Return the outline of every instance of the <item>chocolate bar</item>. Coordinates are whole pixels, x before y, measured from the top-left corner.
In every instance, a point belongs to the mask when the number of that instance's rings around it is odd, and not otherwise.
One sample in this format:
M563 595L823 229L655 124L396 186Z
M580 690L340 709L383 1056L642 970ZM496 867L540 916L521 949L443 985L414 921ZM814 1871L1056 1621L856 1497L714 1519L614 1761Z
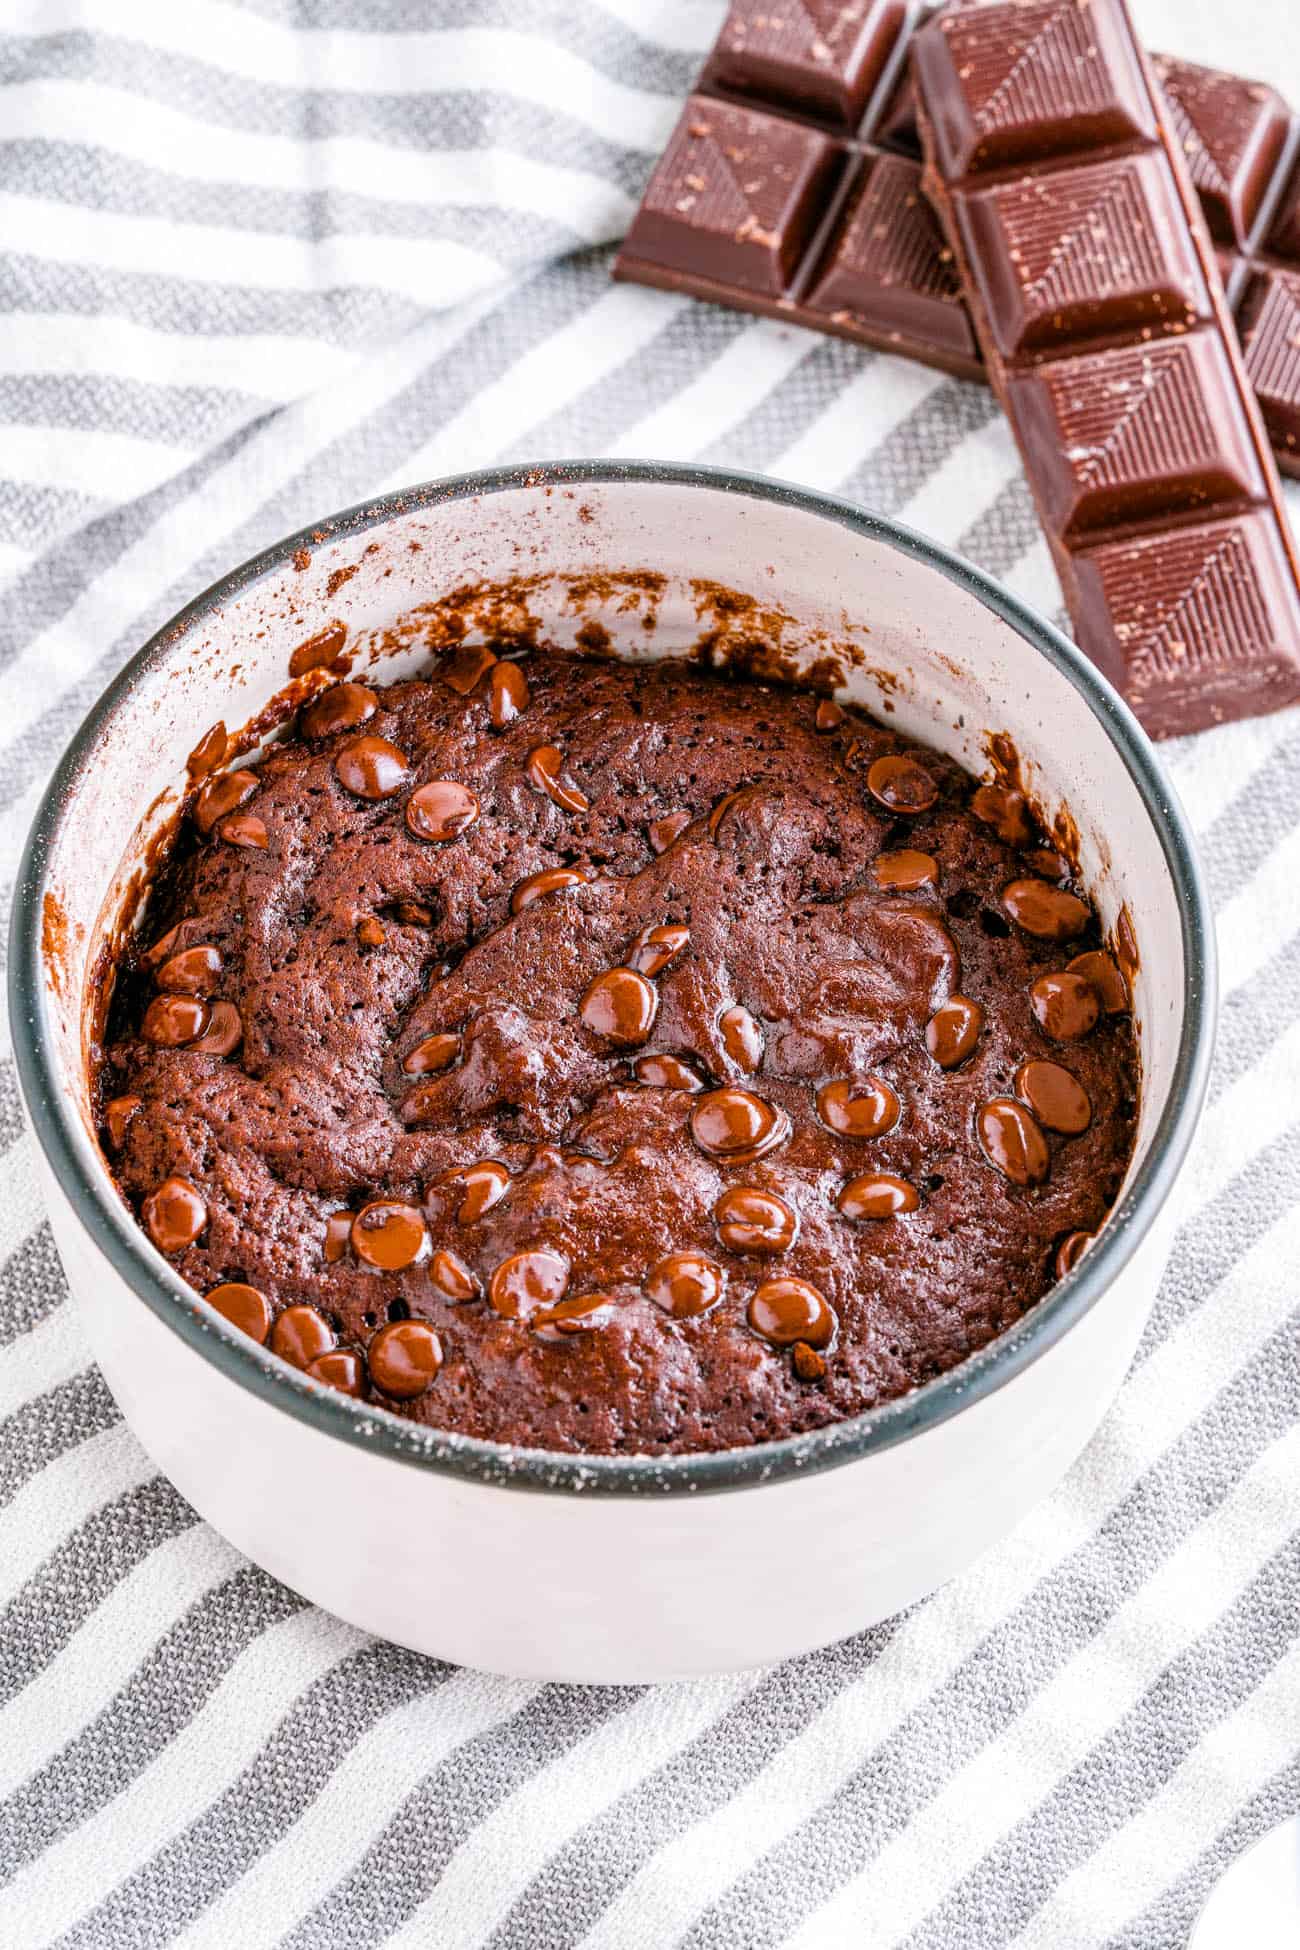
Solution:
M898 0L775 6L772 0L735 0L615 265L615 276L680 291L909 356L959 376L983 377L979 350L939 227L922 194L915 98L907 55L915 20ZM1212 234L1220 247L1224 278L1242 330L1247 363L1281 467L1300 476L1300 128L1276 90L1159 55L1153 61Z
M1125 0L995 0L946 10L919 30L911 46L925 162L923 183L954 254L990 378L1015 433L1081 644L1158 736L1191 731L1300 700L1300 576L1271 455L1234 332L1209 231L1194 191L1184 140L1135 36ZM1218 188L1227 225L1248 198L1242 179Z

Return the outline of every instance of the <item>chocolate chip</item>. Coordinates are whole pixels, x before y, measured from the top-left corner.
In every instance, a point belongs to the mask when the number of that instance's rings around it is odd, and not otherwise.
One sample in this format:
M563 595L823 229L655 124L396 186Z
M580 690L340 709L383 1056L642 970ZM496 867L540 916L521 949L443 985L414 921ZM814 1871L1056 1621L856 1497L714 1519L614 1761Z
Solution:
M1067 963L1067 971L1083 977L1096 990L1104 1013L1111 1014L1127 1012L1130 1007L1130 998L1125 977L1111 955L1101 951L1088 951L1075 957Z
M336 1336L333 1328L318 1309L311 1304L292 1304L278 1315L271 1330L270 1345L273 1352L296 1367L306 1369L312 1361L335 1346Z
M142 1105L142 1100L138 1095L127 1094L109 1100L104 1107L104 1117L111 1145L116 1150L120 1150L124 1144L130 1123Z
M1098 992L1082 974L1065 971L1042 975L1030 987L1031 1008L1045 1035L1056 1041L1080 1040L1091 1032L1099 1019L1101 1008Z
M1056 1279L1064 1279L1071 1272L1093 1240L1094 1235L1086 1231L1077 1230L1069 1233L1059 1242L1055 1255L1054 1268Z
M726 1054L737 1067L748 1074L754 1073L761 1067L764 1051L764 1039L761 1026L748 1010L738 1004L723 1010L718 1020L718 1030Z
M350 1243L353 1216L350 1211L344 1210L330 1215L326 1222L326 1231L323 1247L323 1258L327 1264L336 1264L344 1258Z
M708 1312L721 1299L725 1285L725 1275L722 1268L705 1256L690 1252L680 1252L664 1257L647 1270L643 1283L646 1294L656 1305L673 1318L693 1318Z
M764 1281L752 1295L746 1315L752 1328L774 1346L788 1346L801 1341L815 1349L825 1347L832 1338L835 1322L829 1305L816 1287L799 1278L785 1276Z
M872 865L877 884L889 891L915 891L925 886L938 884L939 872L938 862L931 854L911 849L880 853Z
M587 795L575 786L564 783L561 777L565 762L563 754L553 745L543 744L529 753L525 768L527 780L533 788L544 793L559 809L572 813L587 812L590 802Z
M1081 1134L1091 1123L1091 1104L1086 1090L1073 1074L1062 1066L1049 1061L1033 1060L1020 1065L1015 1078L1016 1093L1034 1113L1040 1124L1051 1131L1071 1136Z
M373 691L357 683L346 682L332 686L310 701L301 712L300 727L303 736L312 739L322 739L356 727L365 722L374 714L378 701Z
M648 977L655 977L662 973L681 955L689 941L689 930L684 926L669 924L647 926L638 934L627 956L627 966Z
M197 996L164 994L155 997L146 1010L140 1032L145 1041L162 1048L179 1048L192 1043L203 1034L208 1025L210 1012L208 1004Z
M264 1294L256 1288L242 1282L229 1282L212 1289L206 1296L207 1300L228 1322L257 1343L264 1344L270 1332L272 1320L272 1309Z
M461 1040L458 1035L449 1033L434 1033L425 1038L413 1048L403 1060L402 1067L405 1073L415 1075L440 1073L454 1064L460 1054Z
M363 949L374 950L383 946L386 939L386 931L378 918L372 915L364 917L359 921L356 931L358 943Z
M217 829L217 838L223 842L240 848L262 850L269 847L269 835L264 822L255 815L236 813L223 819Z
M897 814L919 814L932 807L938 795L938 787L929 772L913 758L898 753L877 758L868 769L866 780L868 791L890 811Z
M495 729L503 730L527 708L530 701L529 687L523 673L516 664L509 662L498 662L492 667L489 691L489 718Z
M429 1265L428 1276L431 1283L447 1301L453 1304L460 1304L476 1299L480 1290L478 1280L472 1271L458 1255L446 1249L434 1251Z
M218 822L244 804L258 789L260 783L256 772L242 769L219 775L209 780L199 792L194 803L193 814L196 825L205 837L211 834Z
M822 699L817 704L814 720L816 730L821 733L827 733L836 729L845 722L845 713L840 705L832 699Z
M442 1175L436 1182L437 1187L450 1190L457 1198L456 1220L462 1225L475 1222L504 1197L511 1181L507 1165L495 1160L482 1160L472 1164L456 1168Z
M790 1119L784 1111L740 1087L724 1087L701 1096L691 1114L690 1127L695 1144L707 1154L735 1163L749 1162L768 1153L786 1141L790 1133Z
M780 1254L790 1249L797 1235L798 1223L794 1210L776 1194L758 1187L734 1186L725 1190L714 1205L713 1214L721 1242L732 1252L742 1256L764 1256Z
M893 1129L899 1121L901 1109L897 1094L885 1080L876 1076L868 1076L860 1083L840 1079L823 1085L815 1094L818 1114L824 1124L839 1135L862 1139L876 1138Z
M1036 847L1025 853L1025 863L1034 873L1047 880L1057 882L1065 880L1070 872L1069 864L1064 857L1053 849L1045 847Z
M849 1220L882 1220L914 1211L919 1207L919 1196L914 1186L906 1180L888 1172L869 1172L847 1180L836 1198L837 1209Z
M685 811L678 811L651 822L647 828L647 834L652 851L657 855L662 855L691 823L691 815Z
M405 820L408 829L415 838L432 843L445 843L455 838L478 818L480 811L480 800L470 788L457 781L442 779L422 784L410 795L405 808Z
M991 1164L1013 1184L1024 1187L1041 1183L1048 1177L1051 1156L1042 1131L1028 1109L1013 1098L999 1096L982 1105L977 1114L977 1128L982 1149Z
M160 990L206 997L211 996L219 981L223 967L222 955L214 946L206 944L179 951L170 956L158 970L156 979Z
M977 788L971 799L971 809L977 818L993 829L999 839L1009 846L1020 847L1030 845L1036 836L1037 829L1024 794L1013 788L985 783Z
M616 1300L608 1293L594 1292L570 1297L534 1312L528 1321L532 1331L539 1339L552 1342L561 1342L608 1325L616 1309Z
M180 1176L170 1176L144 1201L143 1216L146 1229L158 1250L166 1255L178 1255L195 1242L208 1224L208 1213L205 1201L194 1185Z
M386 1325L373 1336L367 1347L367 1361L372 1382L387 1395L398 1400L410 1400L424 1394L434 1381L443 1363L443 1351L439 1335L427 1322L411 1319Z
M351 1244L357 1258L377 1271L394 1272L404 1270L421 1258L428 1244L428 1237L423 1218L418 1209L401 1201L382 1199L368 1202L352 1221Z
M489 1280L488 1297L496 1313L507 1319L526 1319L539 1308L553 1306L563 1297L570 1275L570 1263L563 1254L547 1247L531 1247L513 1254L496 1267Z
M364 1393L366 1373L363 1357L355 1349L335 1348L320 1354L309 1363L306 1371L312 1378L329 1387L348 1396L359 1397Z
M206 1031L191 1047L196 1052L215 1055L224 1058L232 1054L243 1040L243 1026L238 1010L227 1000L222 999L212 1002Z
M975 1048L984 1023L984 1011L980 1004L963 995L953 993L928 1021L925 1032L927 1049L935 1062L943 1069L953 1069L966 1060Z
M686 1060L669 1053L653 1053L637 1058L632 1065L632 1073L637 1082L648 1087L672 1089L697 1093L705 1089L705 1080Z
M379 801L392 796L404 787L409 777L409 767L405 756L387 740L373 735L366 735L349 742L340 749L334 759L334 770L342 786L354 796L370 801Z
M467 696L472 692L488 670L497 664L495 653L482 644L461 644L439 671L443 681L460 696Z
M631 967L614 967L595 977L581 999L579 1014L592 1033L620 1047L634 1046L648 1038L658 1012L658 995L651 982Z
M511 913L518 914L535 901L553 892L588 883L591 876L575 868L550 868L527 876L514 887L510 900Z
M1059 942L1073 938L1085 930L1091 918L1087 905L1067 890L1037 879L1021 878L1007 883L1002 890L1001 897L1004 907L1019 927L1036 938Z

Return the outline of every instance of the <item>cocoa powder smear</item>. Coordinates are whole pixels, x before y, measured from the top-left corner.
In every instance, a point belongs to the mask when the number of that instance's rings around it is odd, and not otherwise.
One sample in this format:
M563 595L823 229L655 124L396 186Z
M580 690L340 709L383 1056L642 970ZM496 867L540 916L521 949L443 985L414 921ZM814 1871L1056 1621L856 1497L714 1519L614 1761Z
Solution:
M1133 1145L1137 1058L1126 992L1088 906L1024 806L985 792L949 759L807 693L671 664L629 666L532 651L516 664L485 653L479 669L384 687L348 683L305 710L296 734L225 786L210 781L151 898L145 931L120 969L102 1085L105 1145L124 1197L179 1273L238 1327L328 1385L442 1429L560 1451L668 1453L746 1446L856 1415L946 1371L1013 1323L1077 1260L1116 1195Z

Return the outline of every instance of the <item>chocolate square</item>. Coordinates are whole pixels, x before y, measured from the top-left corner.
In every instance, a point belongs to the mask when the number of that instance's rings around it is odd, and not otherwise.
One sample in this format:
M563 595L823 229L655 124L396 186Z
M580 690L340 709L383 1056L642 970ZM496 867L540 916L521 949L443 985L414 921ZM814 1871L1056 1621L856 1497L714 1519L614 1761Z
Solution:
M1288 136L1290 116L1280 96L1271 87L1159 55L1152 63L1165 95L1174 134L1181 147L1212 235L1219 243L1246 247Z
M904 0L733 0L699 86L748 94L816 116L847 131L857 128L907 13Z

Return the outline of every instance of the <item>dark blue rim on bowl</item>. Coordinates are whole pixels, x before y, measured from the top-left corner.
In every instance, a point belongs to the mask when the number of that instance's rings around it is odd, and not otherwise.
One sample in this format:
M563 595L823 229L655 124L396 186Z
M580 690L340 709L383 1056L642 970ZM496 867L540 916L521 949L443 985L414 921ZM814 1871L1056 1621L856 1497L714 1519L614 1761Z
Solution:
M10 941L9 1008L17 1073L37 1138L57 1181L92 1239L137 1297L198 1354L243 1388L325 1433L412 1466L475 1481L544 1492L628 1495L712 1492L773 1482L855 1460L936 1426L1011 1380L1063 1337L1109 1286L1145 1238L1184 1160L1205 1097L1213 1042L1216 978L1211 913L1190 831L1146 736L1111 687L1065 636L990 577L932 540L840 499L752 474L700 466L636 462L583 461L520 465L468 474L390 494L304 528L226 575L181 611L129 662L92 709L55 771L27 840L15 892ZM827 519L915 558L968 591L1027 641L1082 695L1117 750L1160 840L1180 910L1185 977L1179 1050L1169 1096L1145 1159L1094 1246L1075 1269L1003 1335L934 1380L874 1410L821 1429L744 1449L675 1456L582 1456L505 1445L421 1427L317 1384L232 1328L159 1257L105 1180L89 1136L54 1071L42 964L41 919L47 862L73 793L120 705L145 671L169 658L190 628L287 563L297 549L362 534L412 511L514 490L623 483L704 488L794 508Z

